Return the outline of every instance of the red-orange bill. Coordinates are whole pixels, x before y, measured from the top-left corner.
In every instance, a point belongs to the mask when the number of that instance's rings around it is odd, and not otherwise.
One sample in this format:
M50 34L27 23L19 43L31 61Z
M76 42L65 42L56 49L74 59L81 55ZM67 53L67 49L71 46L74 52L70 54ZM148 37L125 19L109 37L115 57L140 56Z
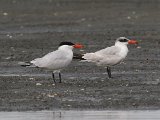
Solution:
M137 44L139 43L135 40L130 40L129 39L128 44Z
M83 45L79 44L76 44L72 46L75 48L83 48Z

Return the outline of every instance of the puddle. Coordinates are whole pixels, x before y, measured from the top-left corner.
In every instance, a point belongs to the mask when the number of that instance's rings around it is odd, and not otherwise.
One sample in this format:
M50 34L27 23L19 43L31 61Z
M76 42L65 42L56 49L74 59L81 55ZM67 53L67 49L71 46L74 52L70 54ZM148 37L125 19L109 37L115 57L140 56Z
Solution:
M33 112L35 111L23 112L0 112L0 120L147 120L159 120L160 118L160 111L152 110L154 111L142 111L139 110L135 111L39 111Z

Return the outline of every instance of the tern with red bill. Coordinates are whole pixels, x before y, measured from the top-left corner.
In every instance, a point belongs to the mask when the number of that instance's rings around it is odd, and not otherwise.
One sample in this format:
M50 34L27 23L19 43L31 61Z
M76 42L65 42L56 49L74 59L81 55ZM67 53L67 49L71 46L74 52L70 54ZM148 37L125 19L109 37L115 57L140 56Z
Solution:
M107 68L107 72L110 79L111 77L111 66L117 65L118 64L123 61L126 57L128 53L128 49L127 45L130 44L137 44L139 43L135 40L130 40L124 37L118 37L116 41L114 46L108 47L104 49L100 50L96 52L91 53L87 53L81 56L81 59L88 62L92 62L96 64L98 66L102 66L106 68Z
M52 71L52 76L55 83L56 83L56 82L55 78L54 73L58 72L59 74L59 80L60 80L59 82L61 83L61 73L60 71L64 68L68 66L71 62L73 57L73 48L80 48L84 47L80 44L74 44L70 42L61 42L59 45L59 46L58 50L51 52L40 58L37 58L31 61L29 62L31 63L26 63L22 62L18 63L22 66L28 66L42 68Z

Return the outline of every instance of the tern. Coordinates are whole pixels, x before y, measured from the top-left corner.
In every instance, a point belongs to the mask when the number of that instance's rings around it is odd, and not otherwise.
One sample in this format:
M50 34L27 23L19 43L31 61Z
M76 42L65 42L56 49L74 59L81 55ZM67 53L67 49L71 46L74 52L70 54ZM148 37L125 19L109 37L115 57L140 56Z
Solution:
M61 42L59 45L58 49L55 51L51 52L40 58L37 58L33 60L28 63L26 62L22 62L18 63L22 66L25 66L26 68L26 66L42 68L46 69L50 71L52 71L52 76L55 84L56 82L54 73L55 74L57 71L59 74L59 83L61 83L61 73L60 71L64 68L68 66L71 62L73 57L73 48L81 48L84 46L80 44L74 44L71 42Z
M80 59L84 61L91 62L95 63L97 66L102 66L106 68L107 68L108 77L111 78L112 78L111 71L111 66L117 65L118 64L123 61L126 57L128 53L129 50L128 49L127 45L130 44L137 44L139 43L135 40L131 40L125 37L120 37L116 39L115 44L114 46L108 47L95 52L90 53L86 53L82 55L78 54L74 54L74 59Z

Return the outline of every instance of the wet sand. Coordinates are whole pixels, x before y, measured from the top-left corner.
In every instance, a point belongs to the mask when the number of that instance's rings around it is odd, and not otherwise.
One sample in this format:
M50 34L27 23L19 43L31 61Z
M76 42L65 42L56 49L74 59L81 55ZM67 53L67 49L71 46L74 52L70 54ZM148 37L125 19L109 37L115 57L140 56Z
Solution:
M143 1L135 0L131 1L123 0L115 1L117 0L75 0L77 1L69 0L33 0L17 0L2 0L0 3L0 39L0 70L0 111L17 111L38 110L73 109L88 110L92 109L99 110L105 109L109 110L118 109L124 110L137 109L160 109L160 74L159 70L160 66L160 56L159 52L160 42L160 13L160 0L141 0ZM114 44L116 37L124 36L132 39L136 39L140 42L138 46L128 46L130 51L127 57L123 63L112 68L113 79L108 79L105 69L92 64L84 63L74 60L69 67L62 71L62 84L53 85L53 81L49 71L33 68L25 68L18 65L18 62L23 61L29 61L35 58L40 57L47 53L57 49L57 45L62 41L78 42L84 44L85 48L80 51L74 51L77 52L84 53L98 50Z

